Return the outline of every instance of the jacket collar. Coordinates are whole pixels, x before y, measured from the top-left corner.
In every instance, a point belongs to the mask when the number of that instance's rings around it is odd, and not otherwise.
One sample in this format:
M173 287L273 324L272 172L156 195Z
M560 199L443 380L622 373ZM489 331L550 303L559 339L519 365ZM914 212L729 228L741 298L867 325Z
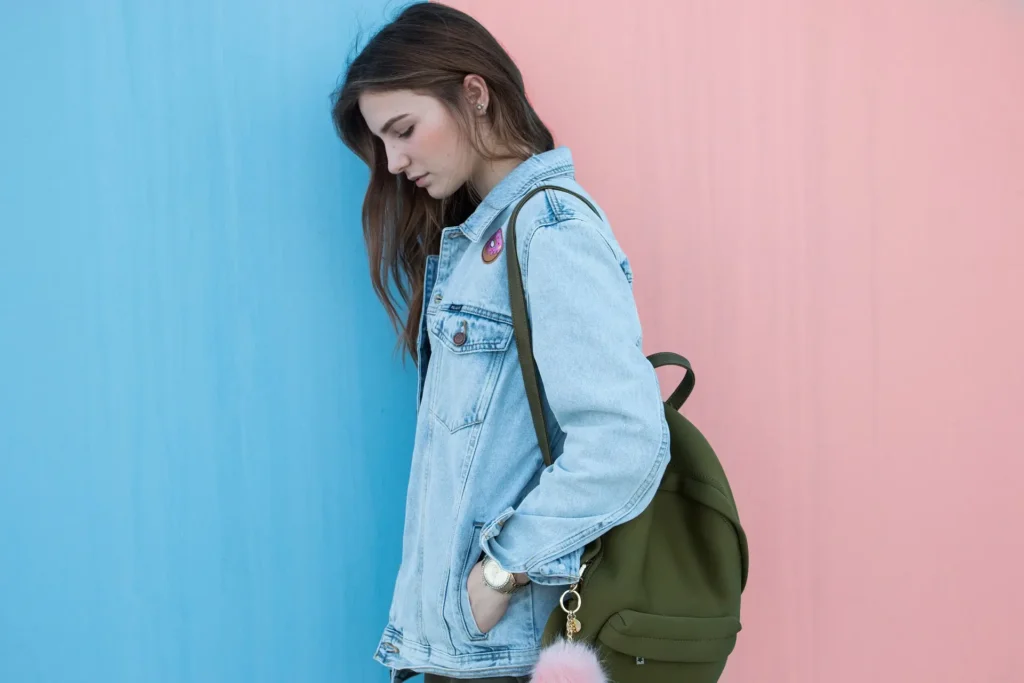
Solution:
M574 167L571 151L566 147L560 147L535 155L525 160L497 184L487 195L466 221L457 227L464 235L474 242L478 242L483 235L488 233L494 221L517 200L526 194L529 189L545 181L561 176L574 177Z

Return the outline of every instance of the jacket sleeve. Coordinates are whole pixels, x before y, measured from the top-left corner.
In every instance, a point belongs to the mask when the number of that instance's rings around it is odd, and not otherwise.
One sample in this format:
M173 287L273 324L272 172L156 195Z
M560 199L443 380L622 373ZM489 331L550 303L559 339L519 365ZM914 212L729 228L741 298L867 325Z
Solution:
M582 548L612 527L636 517L651 501L668 462L668 433L657 376L640 345L641 328L631 286L614 251L594 223L574 218L534 229L520 248L536 363L547 401L565 437L561 453L517 507L508 509L483 529L480 547L508 571L526 573L539 584L566 584L578 580Z

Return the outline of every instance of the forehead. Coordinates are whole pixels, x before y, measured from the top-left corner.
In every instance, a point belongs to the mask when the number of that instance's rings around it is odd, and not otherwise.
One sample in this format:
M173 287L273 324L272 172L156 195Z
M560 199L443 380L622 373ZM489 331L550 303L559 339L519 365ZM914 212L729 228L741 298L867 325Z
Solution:
M363 93L359 99L359 106L366 123L374 133L378 134L387 121L397 116L404 115L422 116L439 105L432 97L419 94L409 90L396 90L392 91Z

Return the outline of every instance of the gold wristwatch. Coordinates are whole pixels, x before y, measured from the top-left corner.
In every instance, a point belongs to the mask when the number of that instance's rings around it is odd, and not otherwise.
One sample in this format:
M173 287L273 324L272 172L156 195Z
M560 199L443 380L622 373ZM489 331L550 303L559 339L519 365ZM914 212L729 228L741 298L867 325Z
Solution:
M523 586L517 582L513 574L505 570L492 558L487 557L483 560L482 567L482 573L485 584L492 589L504 594L512 594Z

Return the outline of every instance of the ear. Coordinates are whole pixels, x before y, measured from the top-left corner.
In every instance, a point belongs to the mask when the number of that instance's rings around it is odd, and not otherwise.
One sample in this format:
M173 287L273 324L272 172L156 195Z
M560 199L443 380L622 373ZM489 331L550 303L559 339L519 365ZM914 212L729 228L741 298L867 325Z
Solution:
M486 82L481 76L474 74L469 74L464 78L463 85L465 96L473 114L480 115L486 114L489 106L489 90Z

